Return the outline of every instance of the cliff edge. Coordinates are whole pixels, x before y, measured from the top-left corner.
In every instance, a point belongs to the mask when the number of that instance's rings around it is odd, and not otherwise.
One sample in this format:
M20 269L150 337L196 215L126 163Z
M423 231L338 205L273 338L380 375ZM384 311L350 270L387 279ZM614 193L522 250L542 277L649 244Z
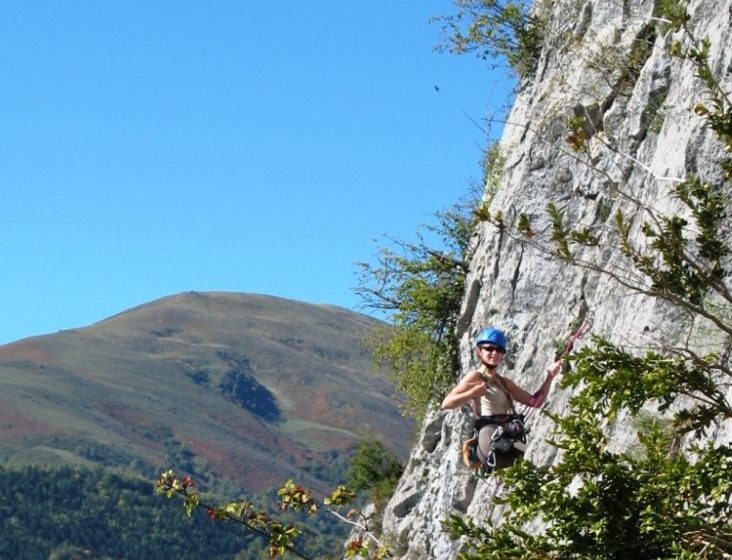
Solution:
M618 209L632 214L645 205L667 212L679 212L678 201L668 194L670 185L693 174L716 177L724 149L703 118L694 112L695 104L704 100L704 90L693 64L669 54L669 46L676 38L657 16L657 2L646 0L562 0L534 5L547 19L541 55L532 76L524 78L499 144L504 160L499 188L485 197L494 215L499 211L507 223L524 214L532 218L531 229L542 233L552 229L546 203L555 202L570 225L609 226ZM623 287L607 274L567 264L548 253L541 245L486 220L477 229L460 324L463 374L474 365L471 342L476 332L485 325L498 325L506 331L511 341L503 372L530 390L537 389L554 354L554 341L567 335L571 321L590 309L595 315L592 333L640 349L680 337L685 326L672 307ZM478 479L463 466L459 453L461 442L468 434L470 420L462 410L428 413L402 479L385 511L382 530L397 543L401 559L454 559L460 546L445 533L440 522L453 513L464 513L479 521L500 518L501 510L492 499L502 491L497 478ZM709 64L728 92L732 85L732 2L728 0L696 0L688 3L689 26L698 36L711 38ZM526 457L535 464L548 465L555 461L557 450L546 442L553 423L545 414L533 413L528 421L531 435ZM621 418L609 428L612 444L619 449L632 445L635 429ZM571 395L556 383L544 408L560 414ZM620 247L605 247L601 257L607 269L623 263ZM732 431L729 420L710 436L728 443Z

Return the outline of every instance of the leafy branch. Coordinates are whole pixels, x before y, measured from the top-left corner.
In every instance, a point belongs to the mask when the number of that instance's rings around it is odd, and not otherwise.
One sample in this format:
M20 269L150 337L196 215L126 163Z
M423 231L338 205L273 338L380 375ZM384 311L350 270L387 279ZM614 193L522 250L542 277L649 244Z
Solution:
M475 52L484 59L505 59L510 67L521 77L529 75L534 71L542 45L545 23L543 19L532 12L532 2L528 0L455 0L458 10L456 14L433 18L443 24L442 30L446 37L446 48L451 52L459 54L470 52Z
M186 515L190 517L197 508L204 509L210 519L235 523L267 540L269 544L268 550L271 557L276 558L288 553L304 560L312 560L307 554L297 548L295 541L302 532L297 526L283 523L280 519L273 517L265 511L257 509L251 501L245 500L232 501L221 505L214 505L204 500L195 488L195 482L188 476L180 476L171 470L166 470L156 482L156 492L170 499L176 495L182 498ZM323 499L323 509L337 518L358 528L361 535L346 543L346 557L360 556L368 558L372 551L366 538L375 543L376 547L372 560L381 560L390 558L389 552L375 535L371 532L365 519L353 521L353 516L362 515L356 508L343 515L337 509L352 504L356 496L355 492L340 484L331 494ZM289 510L314 515L321 509L310 492L289 480L276 491L279 498L279 510L283 512Z
M216 506L203 501L199 493L193 489L196 483L188 476L180 477L171 470L166 470L159 478L156 483L156 493L165 495L168 499L178 494L184 500L183 504L186 514L190 517L196 508L203 508L211 519L228 521L236 523L250 531L267 539L269 543L269 553L273 559L283 554L289 552L300 558L307 560L310 558L294 547L294 539L300 534L300 530L295 526L282 524L279 520L272 519L265 511L255 509L252 502L245 500L230 502L220 506ZM289 494L287 498L292 501L291 505L313 508L312 499L303 491L296 496L300 500L295 504L293 500L294 494Z

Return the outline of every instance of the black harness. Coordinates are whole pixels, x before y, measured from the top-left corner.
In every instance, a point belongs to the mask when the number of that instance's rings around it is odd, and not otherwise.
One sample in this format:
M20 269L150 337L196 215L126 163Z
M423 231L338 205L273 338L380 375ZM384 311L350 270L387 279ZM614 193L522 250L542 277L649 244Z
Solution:
M475 431L479 431L484 427L492 425L504 427L504 429L509 426L509 430L517 435L525 433L524 426L524 414L506 413L508 414L496 414L477 418L474 422L474 427Z

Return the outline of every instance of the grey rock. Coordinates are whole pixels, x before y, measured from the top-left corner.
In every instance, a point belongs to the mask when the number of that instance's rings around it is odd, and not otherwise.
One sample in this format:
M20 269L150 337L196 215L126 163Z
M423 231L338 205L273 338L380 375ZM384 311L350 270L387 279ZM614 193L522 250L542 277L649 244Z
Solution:
M549 37L535 77L524 81L508 120L500 143L506 158L501 186L492 201L491 212L502 210L507 219L525 213L533 217L532 225L538 232L549 227L545 205L550 200L559 201L570 224L597 225L610 222L617 208L632 212L625 195L637 197L640 202L672 213L679 206L669 194L669 186L691 173L715 175L721 152L719 143L693 110L694 104L705 99L693 66L669 57L664 47L671 38L652 20L654 1L558 0L550 4ZM463 374L473 366L471 339L480 328L491 323L503 327L510 337L510 348L503 372L525 388L535 391L553 357L553 341L567 335L568 326L585 305L596 313L592 331L617 343L647 346L679 338L682 322L666 304L630 292L600 273L564 265L528 243L501 232L487 222L478 229L459 326ZM442 530L441 521L454 513L465 513L477 520L500 518L502 509L492 501L502 490L494 479L478 479L463 466L460 456L461 441L468 434L468 419L463 411L429 412L404 474L383 516L383 532L398 536L404 547L400 559L447 560L456 557L459 546ZM692 27L712 39L711 63L731 88L732 46L730 27L732 0L691 0ZM604 75L597 70L598 53L608 52L625 60L640 36L653 39L627 91L613 91L613 82L620 74L610 67ZM557 457L557 450L546 443L552 423L542 414L531 414L528 425L532 434L525 457L537 464L550 465ZM587 153L573 153L566 142L566 119L579 109L586 113L592 128ZM620 421L608 427L614 449L627 449L636 443L631 423ZM559 414L571 396L554 385L546 406ZM610 243L595 255L609 266L622 262L618 248ZM727 443L732 435L732 423L726 422L712 436Z

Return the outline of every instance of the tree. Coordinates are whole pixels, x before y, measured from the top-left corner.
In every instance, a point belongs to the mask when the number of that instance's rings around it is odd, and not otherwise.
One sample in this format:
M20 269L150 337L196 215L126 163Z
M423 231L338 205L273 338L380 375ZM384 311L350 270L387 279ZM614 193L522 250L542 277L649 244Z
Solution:
M359 263L361 275L355 291L361 298L363 307L386 314L391 323L389 327L376 330L368 341L377 360L390 366L397 386L407 394L406 411L421 419L428 404L440 398L453 382L458 366L458 344L455 331L464 289L464 281L467 272L471 237L474 228L473 205L459 204L447 211L436 213L437 223L425 227L424 231L419 233L417 243L391 239L391 247L380 247L375 264Z
M347 485L355 491L369 490L372 501L377 502L382 502L390 497L397 482L403 471L403 466L395 455L386 448L381 442L368 439L362 439L357 443L355 452L350 459L347 474L348 479Z
M542 45L545 20L531 7L534 3L528 0L454 0L458 10L455 14L438 17L434 20L442 22L445 35L445 48L454 53L460 54L475 51L482 59L505 60L511 69L521 77L529 76L534 71Z

